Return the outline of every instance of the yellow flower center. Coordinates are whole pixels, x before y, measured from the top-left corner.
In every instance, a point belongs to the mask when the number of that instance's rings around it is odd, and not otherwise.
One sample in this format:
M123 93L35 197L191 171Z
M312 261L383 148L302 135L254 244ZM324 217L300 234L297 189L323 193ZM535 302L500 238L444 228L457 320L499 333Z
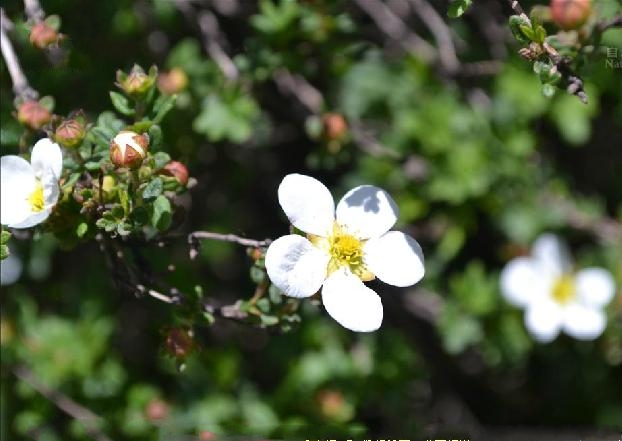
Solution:
M43 186L38 178L36 184L35 190L28 196L28 200L31 206L33 212L39 212L43 210L45 205L44 201Z
M556 281L553 287L552 295L555 301L561 304L565 304L572 300L575 296L575 287L573 277L570 275L563 275Z
M346 267L354 274L364 281L374 280L375 276L368 271L363 262L363 246L365 241L361 240L346 232L343 227L335 223L333 229L333 233L327 238L309 235L309 240L316 246L327 251L330 256L330 260L328 266L328 275L341 268Z

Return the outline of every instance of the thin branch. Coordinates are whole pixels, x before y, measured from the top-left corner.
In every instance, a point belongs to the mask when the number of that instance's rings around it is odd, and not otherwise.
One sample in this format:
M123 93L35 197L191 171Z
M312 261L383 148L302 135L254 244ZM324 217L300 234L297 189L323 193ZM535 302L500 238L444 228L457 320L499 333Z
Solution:
M40 4L37 0L24 0L24 6L25 12L28 18L35 23L42 21L45 17L45 13Z
M597 25L598 32L602 33L607 30L611 28L622 27L622 14L618 14L610 19L602 22Z
M460 67L460 62L458 59L450 28L436 10L425 0L410 0L413 6L414 12L421 18L423 23L427 26L434 37L438 47L439 60L447 73L454 74Z
M223 241L250 247L260 248L268 246L273 241L269 239L261 240L248 239L234 234L224 234L205 231L197 231L189 234L188 239L189 243L195 244L197 239L205 239Z
M285 68L281 68L273 73L273 78L279 89L282 93L287 93L295 96L308 110L312 114L316 115L320 113L324 103L324 99L320 91L312 85L301 75L293 74Z
M7 33L12 28L12 24L6 16L3 8L0 8L0 41L1 51L11 78L13 86L13 91L17 99L25 101L38 99L39 93L30 86L26 77L24 74Z
M426 63L431 63L435 62L438 56L437 51L434 47L424 39L412 31L389 7L379 0L354 0L355 3L372 18L378 28L386 35L411 54L415 55Z
M238 70L233 61L227 54L220 43L223 38L217 19L209 10L203 10L197 14L191 4L186 0L176 0L175 4L189 22L196 22L200 31L204 48L208 55L213 59L227 79L231 81L236 81L240 75Z
M96 421L102 421L102 417L98 416L89 409L76 402L59 391L49 388L45 385L25 366L20 366L12 369L15 376L28 384L67 415L81 423L90 437L97 441L112 441L97 426Z
M388 157L392 159L400 159L401 155L396 151L386 147L367 131L363 127L360 123L354 122L350 124L350 131L353 138L361 150L375 157Z

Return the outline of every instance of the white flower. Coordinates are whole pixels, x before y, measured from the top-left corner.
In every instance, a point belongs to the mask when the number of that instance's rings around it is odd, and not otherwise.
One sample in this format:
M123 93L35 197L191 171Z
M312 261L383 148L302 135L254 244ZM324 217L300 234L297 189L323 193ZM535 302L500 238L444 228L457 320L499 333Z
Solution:
M601 335L606 326L606 316L603 308L614 298L615 285L612 275L602 268L585 268L573 273L568 251L556 236L548 233L539 237L533 245L530 257L519 257L512 260L506 265L501 274L500 279L502 294L509 303L525 309L525 324L527 329L538 341L549 342L556 338L561 331L577 339L584 340L592 340Z
M382 189L368 185L359 186L349 191L338 203L336 209L330 192L320 181L298 173L285 176L279 187L278 194L280 204L292 224L307 234L306 238L299 235L286 235L274 241L267 250L265 261L267 272L273 283L287 295L298 298L311 296L322 289L322 298L325 309L341 325L354 331L366 332L378 329L382 323L383 309L379 296L362 283L376 277L386 283L401 287L413 285L424 276L424 260L421 248L414 239L398 231L389 231L397 219L398 209L392 198Z
M38 141L33 148L30 163L18 156L13 155L3 156L0 161L0 188L1 192L0 197L1 206L0 217L0 223L12 228L28 228L40 223L47 219L58 199L60 190L58 183L62 170L62 153L60 147L47 138Z

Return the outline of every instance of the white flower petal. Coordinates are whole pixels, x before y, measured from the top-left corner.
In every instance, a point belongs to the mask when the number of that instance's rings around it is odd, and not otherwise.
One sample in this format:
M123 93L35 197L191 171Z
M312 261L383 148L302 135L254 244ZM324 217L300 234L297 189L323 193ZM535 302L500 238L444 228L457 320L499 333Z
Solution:
M576 303L567 306L564 311L563 326L565 332L569 335L580 340L593 340L602 334L606 326L606 317L603 311L591 308Z
M308 297L318 292L327 276L328 262L330 258L327 254L315 247L304 237L296 235L288 235L280 238L270 244L265 257L265 265L269 277L274 284L287 295L293 297Z
M49 216L52 210L50 208L46 208L41 211L37 212L31 212L26 218L19 222L9 225L10 227L15 228L29 228L39 224L45 221Z
M51 169L46 170L41 178L41 183L43 187L44 203L46 208L52 208L57 202L59 197L60 191L58 180Z
M21 157L11 155L0 158L0 223L13 227L15 223L22 222L32 211L27 199L36 187L36 181L33 169L29 163Z
M544 298L549 295L550 282L550 278L540 272L538 267L532 259L525 257L519 257L510 261L502 270L500 276L500 282L501 292L504 298L511 304L518 307L525 307L533 301Z
M53 142L48 138L43 138L34 145L31 156L31 163L36 175L40 177L44 174L46 170L51 169L56 177L57 181L61 177L62 171L62 164L63 160L62 156L62 152L59 145Z
M412 285L419 281L424 275L424 257L420 246L415 239L401 232L391 231L378 238L373 238L366 242L363 249L364 255L364 262L368 270L382 281L395 286L403 287Z
M365 286L359 278L345 269L341 269L331 274L325 282L322 288L322 298L325 309L335 320L343 326L353 331L360 332L368 332L376 330L380 327L383 317L383 307L379 296L372 290Z
M549 300L540 300L529 305L526 311L524 319L526 328L535 339L541 342L549 342L556 338L560 332L563 320L562 310L558 304Z
M334 201L328 189L319 181L309 176L298 174L288 174L282 181L278 190L278 196L279 202L290 222L297 228L307 233L325 237L332 231L334 222Z
M603 268L586 268L581 270L576 274L575 283L578 297L583 304L600 307L607 305L613 299L615 292L615 283L611 274Z
M559 276L571 270L571 261L569 252L566 245L554 234L549 233L539 236L533 244L531 254L533 258L543 270L554 276Z
M344 227L352 234L361 239L365 239L374 237L378 237L390 230L397 220L399 210L395 202L388 193L380 188L369 185L365 185L356 187L345 194L337 205L336 214L337 223Z

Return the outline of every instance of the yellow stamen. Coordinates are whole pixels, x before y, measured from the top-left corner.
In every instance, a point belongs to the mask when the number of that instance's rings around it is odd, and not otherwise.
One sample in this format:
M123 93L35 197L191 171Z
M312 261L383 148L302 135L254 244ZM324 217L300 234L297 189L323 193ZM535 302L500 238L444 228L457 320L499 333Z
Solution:
M28 196L28 200L31 206L33 212L39 212L43 210L45 205L44 200L43 187L40 181L37 179L35 190Z
M575 287L573 277L567 274L560 277L555 283L552 293L554 300L561 304L565 304L571 300L575 297Z
M352 235L347 233L341 226L335 223L332 235L327 238L309 235L309 239L316 247L326 250L331 257L328 266L328 275L341 268L346 267L354 274L364 281L372 280L375 276L370 272L366 268L363 261L363 246L365 241L358 239Z

